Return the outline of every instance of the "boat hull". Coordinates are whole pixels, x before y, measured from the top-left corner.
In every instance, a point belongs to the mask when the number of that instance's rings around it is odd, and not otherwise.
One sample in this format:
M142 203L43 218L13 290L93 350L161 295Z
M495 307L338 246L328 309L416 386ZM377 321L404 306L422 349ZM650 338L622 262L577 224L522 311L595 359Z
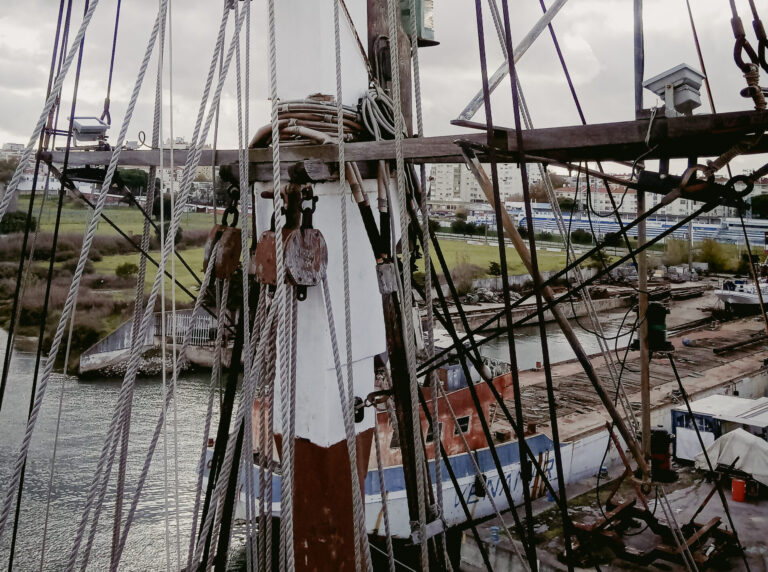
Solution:
M495 466L489 448L474 451L473 455L483 474L483 480L477 479L472 460L468 454L456 455L449 457L458 485L458 490L453 484L446 468L442 466L443 519L447 528L459 526L467 521L461 499L465 502L473 520L495 514L494 504L499 511L507 510L509 506L502 479L508 486L515 505L523 503L523 488L517 442L509 442L495 446L502 465L501 477ZM390 532L394 538L407 539L411 534L406 491L402 465L385 467L383 471L389 516ZM365 506L366 528L370 535L385 536L384 512L377 470L371 470L365 478ZM558 486L554 462L554 444L546 435L541 434L528 437L527 442L553 486ZM235 519L247 520L245 476L241 470ZM274 517L280 517L280 475L273 475L271 512ZM261 467L255 463L252 467L253 494L257 517ZM532 482L531 489L534 498L546 495L546 489L541 478L535 477ZM571 445L564 445L562 449L564 460L570 462ZM209 449L204 477L207 483L208 469L214 450ZM429 462L431 482L436 484L434 460ZM433 492L437 494L437 485L433 484Z

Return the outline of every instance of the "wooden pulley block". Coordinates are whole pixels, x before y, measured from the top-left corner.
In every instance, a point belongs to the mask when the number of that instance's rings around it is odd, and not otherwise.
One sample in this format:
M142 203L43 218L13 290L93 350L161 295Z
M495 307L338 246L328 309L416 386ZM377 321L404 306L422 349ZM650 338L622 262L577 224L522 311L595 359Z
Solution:
M217 279L230 279L237 269L239 263L241 251L241 233L240 229L221 225L215 225L210 232L205 245L203 267L207 270L213 248L215 244L219 244L214 262L214 274Z
M277 281L276 276L276 250L275 231L269 230L262 233L259 238L254 252L251 258L251 271L256 275L259 282L270 285L275 286Z
M327 246L323 236L319 229L309 228L291 230L285 242L285 267L289 279L294 285L302 287L314 286L320 283L326 273L328 258Z

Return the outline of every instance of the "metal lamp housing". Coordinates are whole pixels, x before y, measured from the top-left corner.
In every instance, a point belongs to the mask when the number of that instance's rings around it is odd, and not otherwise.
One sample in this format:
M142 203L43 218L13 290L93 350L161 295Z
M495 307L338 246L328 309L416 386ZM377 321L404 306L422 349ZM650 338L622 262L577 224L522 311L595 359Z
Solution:
M665 102L667 109L673 109L677 112L684 115L690 115L694 109L701 105L700 90L704 75L684 62L643 82L643 86L654 93ZM673 100L669 101L670 92Z

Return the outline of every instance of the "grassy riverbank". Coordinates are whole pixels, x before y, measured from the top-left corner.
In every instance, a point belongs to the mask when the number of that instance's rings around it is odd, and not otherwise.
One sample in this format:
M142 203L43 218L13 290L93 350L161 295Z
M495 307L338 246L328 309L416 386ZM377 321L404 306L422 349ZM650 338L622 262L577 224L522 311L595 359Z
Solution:
M139 264L139 255L133 246L102 220L99 224L78 295L68 371L77 371L78 354L132 316L136 275L116 276L118 266L127 263ZM39 231L36 237L30 236L29 251L34 240L34 258L27 271L17 329L19 336L38 336L43 312L47 275L52 249L52 234L56 213L56 202L49 198L41 214L37 203L33 209ZM67 200L63 209L46 324L45 346L48 347L61 313L81 248L83 234L90 219L91 210L74 201ZM23 238L23 232L0 237L0 322L5 327L9 325ZM203 243L212 224L212 214L184 213L181 225L183 230L179 247L181 254L198 277L202 277ZM109 206L104 213L138 244L142 241L143 217L137 209L125 206ZM197 282L186 268L176 259L175 270L177 281L193 293L197 293ZM187 307L194 301L177 286L176 291L177 308ZM151 262L147 267L145 293L149 292L157 272ZM157 261L160 257L158 238L153 231L150 251ZM171 279L165 279L167 303L170 307L172 287ZM19 211L25 213L28 207L28 197L19 199Z

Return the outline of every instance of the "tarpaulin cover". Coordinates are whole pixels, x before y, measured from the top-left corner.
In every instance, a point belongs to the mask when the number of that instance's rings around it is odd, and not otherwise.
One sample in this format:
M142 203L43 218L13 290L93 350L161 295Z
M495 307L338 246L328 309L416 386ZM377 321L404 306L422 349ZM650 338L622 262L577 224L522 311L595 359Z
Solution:
M716 440L706 449L714 468L719 464L730 466L738 456L738 459L733 468L749 474L757 481L768 486L768 444L765 440L742 429L737 429L727 433ZM695 466L700 469L708 469L707 463L703 453L696 455Z

